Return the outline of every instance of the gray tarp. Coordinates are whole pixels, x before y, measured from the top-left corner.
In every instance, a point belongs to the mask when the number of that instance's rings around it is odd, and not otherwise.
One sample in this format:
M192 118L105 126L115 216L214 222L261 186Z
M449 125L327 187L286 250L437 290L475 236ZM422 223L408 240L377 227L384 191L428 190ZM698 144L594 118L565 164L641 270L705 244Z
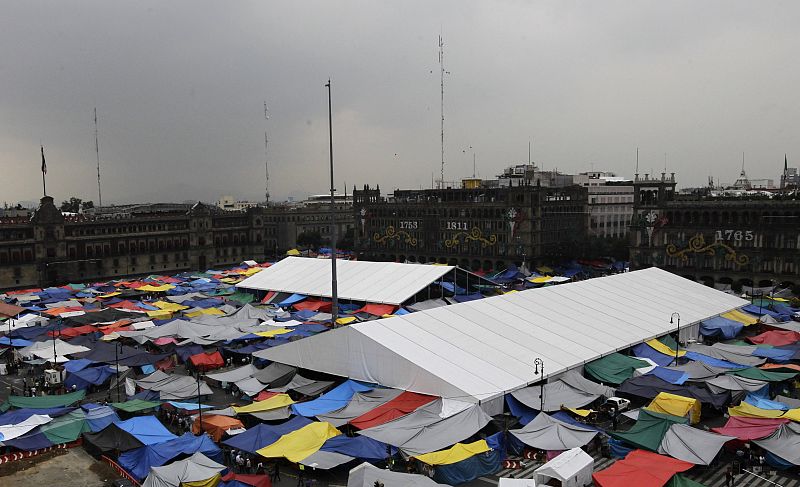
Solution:
M725 373L730 370L728 369L714 366L698 361L692 361L682 365L665 367L668 369L687 373L689 376L689 380L698 380L709 379Z
M230 370L216 373L206 374L206 377L210 379L222 382L237 382L253 376L258 370L253 364L249 364Z
M237 415L233 407L228 407L223 409L209 410L204 411L204 414L210 415L218 415L222 416L233 417Z
M562 406L573 408L579 408L591 403L601 397L613 397L615 390L588 380L578 373L573 371L563 376L558 380L544 385L544 411L548 412L560 410ZM542 386L532 386L517 390L511 393L513 397L529 407L538 410L542 407L540 397Z
M723 393L730 390L732 403L736 403L745 397L746 393L751 392L756 392L769 384L767 382L728 374L705 380L706 385L709 390L714 393Z
M253 376L262 383L268 385L273 385L276 387L287 384L296 373L298 368L274 362L254 374ZM257 356L261 351L251 354L255 357L262 358Z
M735 437L727 436L709 432L683 424L673 424L668 429L659 446L658 453L665 454L677 459L700 465L709 465L726 442L736 439Z
M272 387L268 389L269 391L282 393L315 383L316 381L304 377L299 374L295 374L292 378L288 383L279 387Z
M263 384L253 377L249 377L235 382L236 387L243 392L248 396L254 396L266 388L266 384Z
M347 487L374 487L378 481L385 487L433 487L445 485L437 483L425 476L416 474L407 474L378 468L368 463L364 463L350 470L347 485Z
M158 391L160 395L160 400L179 400L191 398L196 398L198 395L198 389L197 382L193 377L180 375L170 375L158 370L143 379L132 381L138 386L143 389L148 390ZM200 381L200 395L211 395L213 392L204 381Z
M164 325L144 329L136 331L124 331L116 332L121 336L131 338L140 343L163 337L175 337L185 339L190 339L208 336L219 330L217 326L188 321L180 319L177 319Z
M442 299L432 299L424 301L418 302L410 305L404 306L408 309L414 311L420 311L438 308L438 307L447 306L447 302Z
M442 409L442 400L438 399L407 415L377 426L360 431L360 434L399 448L410 457L439 450L448 447L473 435L491 421L490 417L476 404L452 416L443 419L441 415Z
M767 437L760 440L753 440L754 443L784 460L795 465L800 465L800 424L794 423L787 423L779 427L774 433Z
M291 389L299 394L311 397L316 396L322 393L332 386L336 382L332 381L314 381L313 383Z
M181 461L177 461L165 466L157 467L151 467L149 474L143 483L141 487L178 487L185 482L195 482L209 479L217 475L223 470L228 467L218 464L201 453L197 452L190 457Z
M522 442L534 448L546 450L567 450L586 445L597 435L598 431L583 428L560 421L551 417L545 413L540 413L523 428L509 431Z
M337 428L360 416L384 404L400 395L403 391L396 389L374 389L369 391L361 392L354 394L350 401L346 406L323 415L317 415L317 418L321 421L329 422Z
M792 398L780 395L777 395L774 400L782 403L787 405L791 409L800 408L800 399Z
M287 407L278 408L266 411L261 412L247 413L263 421L281 420L289 418L292 414L290 407L286 406Z
M188 294L169 296L166 297L167 300L176 303L182 303L185 301L201 300L206 298L207 296L203 294L199 293L188 293Z
M739 364L751 366L757 366L764 363L765 359L749 355L730 352L728 350L712 346L697 344L689 344L686 348L690 351L698 353L715 358L728 361Z
M332 452L319 450L299 462L304 465L318 469L327 470L356 459L353 457L336 452Z

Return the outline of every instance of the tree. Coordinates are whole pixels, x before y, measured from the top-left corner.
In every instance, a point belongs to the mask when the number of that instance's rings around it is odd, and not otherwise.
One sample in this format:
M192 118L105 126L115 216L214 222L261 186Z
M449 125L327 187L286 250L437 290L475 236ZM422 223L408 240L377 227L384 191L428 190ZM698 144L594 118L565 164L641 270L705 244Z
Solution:
M296 242L298 246L311 248L315 250L319 248L322 242L322 238L319 232L304 232L298 235Z
M63 201L61 205L60 210L63 212L78 213L80 210L82 199L74 197L70 197L69 201Z
M81 209L85 211L85 210L89 209L94 208L94 205L92 200L90 200L83 202L81 205Z

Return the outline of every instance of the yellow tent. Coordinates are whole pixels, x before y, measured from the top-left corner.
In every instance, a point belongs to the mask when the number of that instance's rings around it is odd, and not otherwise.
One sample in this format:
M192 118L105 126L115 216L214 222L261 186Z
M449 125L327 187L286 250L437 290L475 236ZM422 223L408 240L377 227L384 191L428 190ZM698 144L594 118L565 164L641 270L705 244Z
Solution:
M291 332L292 330L285 328L278 328L280 329L275 329L267 331L253 333L256 335L269 338L274 336Z
M468 444L457 443L449 449L442 450L416 456L416 459L429 465L446 465L456 463L469 458L475 455L492 450L485 440L479 440Z
M174 289L175 286L169 284L165 284L158 286L148 285L142 286L136 289L139 291L150 292L164 292L169 290Z
M796 408L794 409L790 409L784 413L783 418L789 419L796 422L800 422L800 408Z
M122 293L118 292L112 292L110 293L97 296L99 298L108 298L120 295Z
M647 345L659 352L670 356L675 357L676 351L670 347L655 339L653 339L646 342ZM681 357L687 353L683 350L678 350L678 356Z
M345 317L339 318L336 320L337 324L344 325L354 322L358 318L354 317L350 316L351 317Z
M739 322L746 326L758 323L758 319L745 313L738 310L733 310L726 313L721 314L720 316L731 320Z
M148 317L159 319L168 319L172 317L172 311L166 310L150 310L146 312Z
M203 315L224 315L224 312L216 308L209 308L203 309L189 313L187 313L184 315L191 318L196 317Z
M668 414L679 417L688 417L693 424L699 422L701 413L701 403L697 399L685 397L665 392L660 392L645 409L655 412L664 414Z
M286 394L278 394L265 400L252 403L248 405L240 407L234 406L234 411L237 413L248 413L261 412L275 409L288 406L295 402Z
M291 249L286 252L287 257L288 256L300 256L301 254L301 252L299 250L295 249Z
M530 278L527 280L533 283L544 283L548 282L552 280L552 277L548 276L539 276L541 277Z
M259 267L250 267L242 272L243 275L248 276L252 275L259 272L263 270L263 268Z
M151 304L161 310L172 311L181 311L190 308L187 306L181 305L181 304L163 301L157 301Z
M728 412L730 416L734 416L758 418L776 418L784 416L784 411L763 409L757 407L745 402L741 402L738 406L728 408Z
M579 416L583 417L587 417L596 411L589 409L583 409L563 408Z
M194 481L184 481L180 482L180 487L215 487L220 484L221 478L221 474L217 473L212 477L206 480Z
M283 457L292 462L299 462L318 451L327 440L333 437L341 435L341 432L328 422L314 422L297 430L282 436L274 443L255 452L267 458L276 458Z

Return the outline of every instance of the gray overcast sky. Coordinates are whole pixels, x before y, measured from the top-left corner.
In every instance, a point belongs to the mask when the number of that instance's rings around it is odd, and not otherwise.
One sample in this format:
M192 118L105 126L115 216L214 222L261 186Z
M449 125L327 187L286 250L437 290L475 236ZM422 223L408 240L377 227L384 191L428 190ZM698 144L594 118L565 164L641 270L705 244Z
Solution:
M6 1L0 17L0 201L36 200L41 194L39 143L44 143L48 164L48 192L59 201L73 195L97 201L92 109L98 107L104 202L214 200L226 193L244 199L263 199L265 126L270 132L271 191L275 200L327 191L327 77L333 80L334 132L337 187L379 183L383 189L429 186L432 173L440 171L438 34L444 35L446 68L445 111L446 180L472 174L471 146L475 149L479 174L488 178L510 164L526 162L529 139L534 139L534 160L544 167L575 172L599 168L631 176L639 146L641 172L662 170L666 151L669 171L676 171L680 186L703 185L709 175L733 182L744 151L750 176L777 178L786 152L792 166L798 166L800 105L799 29L800 1L705 1L380 1L135 1ZM270 106L270 121L263 118L263 100Z

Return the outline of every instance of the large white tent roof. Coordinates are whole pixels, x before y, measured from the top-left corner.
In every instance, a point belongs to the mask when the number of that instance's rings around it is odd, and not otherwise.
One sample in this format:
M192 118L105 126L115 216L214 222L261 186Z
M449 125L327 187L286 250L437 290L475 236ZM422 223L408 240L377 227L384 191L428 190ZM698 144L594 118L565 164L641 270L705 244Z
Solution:
M543 359L545 377L561 373L608 354L674 331L676 326L670 323L671 313L680 312L682 328L749 303L743 300L656 268L643 270L556 286L507 294L400 316L356 324L262 351L258 355L269 360L415 392L473 401L485 401L541 380L543 372L535 373L533 361L536 357Z
M339 299L399 305L455 268L451 266L344 260L337 260L337 289ZM318 259L299 257L288 257L236 284L238 288L295 293L311 296L331 297L331 261L327 259Z

